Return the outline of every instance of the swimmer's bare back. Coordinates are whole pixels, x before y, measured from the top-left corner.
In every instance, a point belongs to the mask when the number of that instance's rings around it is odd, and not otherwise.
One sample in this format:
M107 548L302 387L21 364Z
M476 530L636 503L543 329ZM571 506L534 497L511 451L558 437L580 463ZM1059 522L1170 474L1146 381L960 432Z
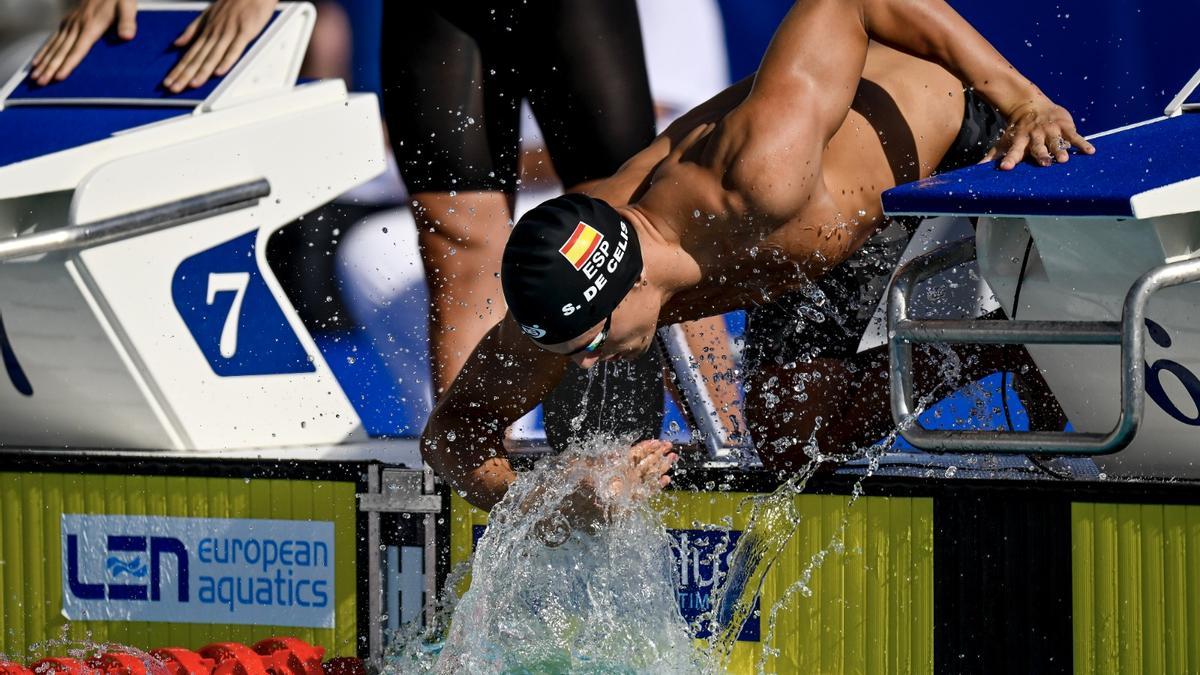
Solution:
M677 121L651 147L628 162L618 174L588 192L613 204L629 203L657 227L678 230L683 247L707 273L691 290L676 295L664 310L664 323L674 323L743 307L789 291L845 259L873 234L882 220L880 194L893 186L928 176L953 142L963 120L963 86L952 74L937 65L872 42L850 107L833 135L815 154L807 137L814 137L812 119L801 113L789 115L777 105L745 105L754 78L745 79Z
M942 0L799 0L781 23L756 75L736 84L680 119L612 177L600 182L589 192L615 206L627 204L640 237L673 242L684 283L661 310L660 324L695 319L761 302L795 288L844 260L873 233L881 218L879 194L899 180L926 176L949 146L963 116L962 85L971 86L1013 122L999 147L1002 169L1027 156L1041 165L1067 160L1066 146L1093 150L1076 132L1070 115L1043 95ZM421 439L424 458L474 505L490 510L515 477L502 448L504 428L534 407L562 375L568 359L537 347L507 316L478 346L449 392L440 400ZM872 41L899 49L908 55L872 45Z

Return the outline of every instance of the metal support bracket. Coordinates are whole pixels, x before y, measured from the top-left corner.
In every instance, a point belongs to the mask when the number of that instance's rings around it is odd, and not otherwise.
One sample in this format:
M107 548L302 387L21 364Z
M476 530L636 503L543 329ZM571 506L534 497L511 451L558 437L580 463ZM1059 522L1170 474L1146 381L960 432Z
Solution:
M359 510L374 512L419 513L439 513L442 508L441 497L426 488L427 478L426 471L407 469L383 469L379 492L359 493Z
M684 400L679 402L694 421L705 446L710 464L740 466L761 466L761 461L750 443L733 439L721 421L722 415L709 394L707 386L681 326L673 325L658 329L658 336L665 355L677 376L676 380Z
M368 660L377 672L382 670L385 643L384 626L381 620L384 606L384 583L381 565L381 513L423 513L423 538L425 581L425 621L432 621L436 609L437 529L434 518L442 511L442 497L435 492L434 474L427 465L422 470L381 468L377 464L368 467L367 480L368 492L358 494L359 509L367 514L367 549L368 612L372 621L368 629Z
M975 241L967 240L944 246L909 262L899 271L889 290L888 305L891 401L892 414L904 438L919 449L938 452L990 452L994 453L1102 455L1115 452L1130 444L1142 419L1145 388L1144 352L1145 346L1144 328L1147 303L1153 294L1161 289L1200 280L1200 258L1155 267L1139 277L1126 294L1120 322L938 320L909 318L908 303L918 283L940 272L975 258ZM969 431L928 430L918 423L913 402L912 344L920 342L991 344L1031 344L1120 345L1120 415L1112 430L1106 433Z

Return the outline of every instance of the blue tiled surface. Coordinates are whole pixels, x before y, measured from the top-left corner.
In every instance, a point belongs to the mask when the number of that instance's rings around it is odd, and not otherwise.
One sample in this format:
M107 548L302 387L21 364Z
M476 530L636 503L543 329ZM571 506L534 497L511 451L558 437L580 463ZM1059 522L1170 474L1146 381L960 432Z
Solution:
M105 139L116 132L178 116L187 115L189 111L177 108L96 107L45 106L26 107L17 106L0 111L0 167Z

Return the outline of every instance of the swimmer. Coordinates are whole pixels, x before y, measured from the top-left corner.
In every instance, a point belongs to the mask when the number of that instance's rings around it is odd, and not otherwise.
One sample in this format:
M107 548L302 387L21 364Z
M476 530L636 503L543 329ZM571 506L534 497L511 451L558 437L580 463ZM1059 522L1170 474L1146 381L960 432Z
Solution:
M486 335L435 410L421 439L424 459L475 506L490 510L516 477L502 448L503 429L541 401L571 364L587 369L602 361L632 358L649 348L659 326L768 303L800 290L848 261L885 224L879 194L894 185L930 175L935 169L994 159L1004 171L1026 158L1042 167L1069 160L1068 148L1095 151L1077 132L1071 116L1013 68L984 38L942 0L799 0L781 22L756 74L719 94L675 122L647 148L585 194L569 194L544 203L524 216L513 229L502 260L502 285L510 313ZM665 486L674 453L663 443L638 448L626 461L662 474L643 478Z

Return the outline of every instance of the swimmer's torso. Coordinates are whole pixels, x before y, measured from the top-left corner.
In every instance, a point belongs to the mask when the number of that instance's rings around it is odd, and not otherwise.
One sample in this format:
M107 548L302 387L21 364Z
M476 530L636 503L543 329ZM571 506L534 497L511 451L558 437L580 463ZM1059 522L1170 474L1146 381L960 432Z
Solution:
M897 184L928 176L951 145L962 123L964 106L961 83L939 66L872 44L852 109L825 149L806 154L802 147L811 147L812 126L804 117L802 100L790 111L786 103L773 110L745 111L698 120L651 173L650 184L635 205L657 224L677 229L684 248L695 260L700 278L695 290L678 295L662 318L674 320L767 299L802 284L804 275L820 274L829 264L811 251L829 251L830 263L861 245L882 221L880 194Z

